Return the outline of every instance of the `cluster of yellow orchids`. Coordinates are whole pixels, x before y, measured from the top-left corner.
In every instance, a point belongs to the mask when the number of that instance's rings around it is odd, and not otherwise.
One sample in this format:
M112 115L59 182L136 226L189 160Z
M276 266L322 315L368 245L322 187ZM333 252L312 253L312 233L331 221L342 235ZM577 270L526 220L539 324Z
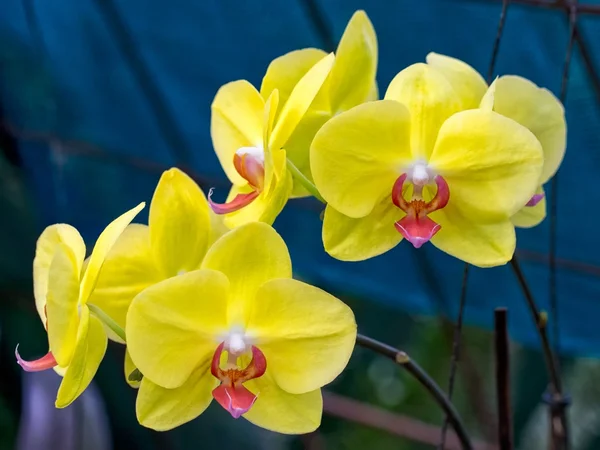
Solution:
M156 430L168 430L198 417L214 399L236 419L241 416L260 427L286 434L308 433L319 426L323 409L321 388L336 378L347 365L357 339L354 312L340 300L318 288L292 278L292 265L286 245L271 225L290 199L312 195L326 204L322 233L324 248L333 257L347 261L365 260L388 251L405 239L417 249L428 242L459 259L482 268L501 265L511 260L516 246L515 227L533 227L545 218L544 184L556 173L564 155L567 135L563 106L550 92L519 76L500 76L489 87L479 73L461 60L435 53L397 73L380 101L376 78L378 51L376 34L365 12L354 13L334 54L311 48L293 51L271 61L259 90L243 79L221 86L212 103L211 134L216 155L233 186L223 204L212 200L212 189L207 197L191 178L175 167L162 174L150 203L148 225L132 223L143 203L114 220L100 234L89 256L79 231L67 224L50 225L39 237L33 267L35 304L48 336L49 352L39 360L25 360L16 351L17 361L27 372L53 369L63 377L55 404L61 409L76 400L90 384L104 356L109 339L126 345L125 379L138 390L136 407L139 423Z

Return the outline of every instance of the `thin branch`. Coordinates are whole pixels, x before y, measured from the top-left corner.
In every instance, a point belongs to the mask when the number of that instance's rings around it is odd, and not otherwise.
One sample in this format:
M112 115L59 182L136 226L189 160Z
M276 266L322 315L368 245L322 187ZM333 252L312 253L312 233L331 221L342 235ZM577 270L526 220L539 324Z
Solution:
M493 75L499 51L500 44L506 19L506 15L510 0L503 0L496 36L493 47L492 52L492 57L489 66L488 70L487 79L488 85L493 81Z
M310 194L322 203L326 205L326 202L320 194L318 190L314 184L296 167L292 161L288 157L287 162L287 167L293 175L294 179L298 181Z
M464 267L461 290L458 315L454 331L452 356L451 357L450 372L448 384L448 399L452 401L456 374L460 357L460 351L464 312L466 305L467 290L469 270L469 264L465 263ZM445 446L447 429L449 422L449 417L446 415L442 428L439 449L444 450Z
M496 380L498 407L498 433L500 450L513 450L513 434L510 381L510 352L508 334L508 314L506 308L496 308L494 313L495 333Z
M447 415L459 439L464 450L471 450L474 448L458 413L439 386L435 382L421 367L404 352L366 336L358 334L357 337L357 345L364 347L382 355L392 360L403 368L415 378L430 394Z

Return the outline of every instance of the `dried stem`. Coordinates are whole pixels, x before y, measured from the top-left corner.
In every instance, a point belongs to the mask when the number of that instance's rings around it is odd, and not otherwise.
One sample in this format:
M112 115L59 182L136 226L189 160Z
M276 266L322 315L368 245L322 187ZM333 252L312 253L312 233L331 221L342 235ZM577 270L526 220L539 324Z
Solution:
M495 345L496 367L496 380L498 407L498 416L499 420L498 424L499 450L513 450L513 432L510 382L510 352L508 334L508 313L506 308L497 308L494 313L495 322Z
M357 337L357 344L389 358L402 367L416 379L430 394L447 415L464 450L471 450L474 448L458 413L450 401L442 390L430 376L413 360L404 352L366 336L359 334Z

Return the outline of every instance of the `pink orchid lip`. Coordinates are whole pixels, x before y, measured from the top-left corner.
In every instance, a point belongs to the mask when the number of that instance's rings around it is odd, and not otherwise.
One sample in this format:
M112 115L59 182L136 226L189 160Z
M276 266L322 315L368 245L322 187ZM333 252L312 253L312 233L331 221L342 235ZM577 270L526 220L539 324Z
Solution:
M234 199L229 202L223 203L219 203L213 202L211 198L214 190L214 188L210 188L208 196L208 202L211 208L215 213L220 215L234 212L239 210L248 205L258 197L260 193L255 190L249 193L243 194L238 194Z
M245 413L249 411L257 399L257 395L248 390L243 384L249 380L261 377L265 373L267 365L265 356L256 346L251 346L252 359L246 368L240 369L236 367L232 368L222 369L220 365L221 356L224 350L224 341L217 348L213 357L211 365L211 374L221 381L220 385L211 392L217 402L235 418L238 418ZM237 356L229 354L230 360L237 360Z
M257 190L263 190L265 170L263 161L250 153L244 153L240 155L236 152L233 160L234 166L239 174L241 176L253 187Z
M534 194L525 206L529 207L533 207L537 205L545 196L544 192L540 194Z
M15 355L18 363L25 371L30 372L37 372L47 370L52 368L58 365L51 351L45 355L37 360L29 361L22 359L18 351L18 344L15 350Z
M434 178L437 186L437 191L434 197L431 201L427 202L420 198L415 198L409 201L403 198L403 189L407 176L406 172L395 181L392 191L392 200L395 205L406 213L406 216L394 224L396 228L415 248L419 248L433 237L442 227L427 216L430 213L443 208L447 205L450 197L449 187L444 178L438 175Z

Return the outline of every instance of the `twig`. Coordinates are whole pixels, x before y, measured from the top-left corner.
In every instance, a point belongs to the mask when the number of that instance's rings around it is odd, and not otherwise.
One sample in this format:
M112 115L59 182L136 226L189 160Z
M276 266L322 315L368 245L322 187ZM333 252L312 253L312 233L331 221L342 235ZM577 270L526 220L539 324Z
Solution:
M511 265L516 276L529 308L541 342L543 353L549 376L551 396L550 402L552 419L551 424L555 450L568 449L568 440L566 434L566 418L564 412L564 400L562 392L562 384L559 369L547 335L547 314L539 310L537 306L518 262L516 254L511 261Z
M498 433L500 450L513 450L513 435L510 382L510 354L508 334L508 316L506 308L496 308L494 314L495 322L495 345L496 367L496 380L498 407Z
M357 336L357 344L389 358L402 367L409 373L430 393L433 398L444 411L448 417L464 450L471 450L474 448L458 413L439 386L435 382L421 367L404 352L366 336L359 334Z
M287 162L287 167L290 171L295 180L296 180L314 197L322 203L326 205L326 202L320 194L318 190L314 184L296 167L292 161L288 157Z
M488 70L487 79L488 84L492 83L494 69L496 63L499 50L500 43L503 32L504 26L506 19L506 15L510 0L503 0L502 7L500 15L499 24L498 22L497 32L492 51L492 56Z
M466 302L469 268L469 264L465 263L463 274L458 316L454 331L452 356L451 357L450 372L448 384L448 399L452 401L456 374L460 357L460 350L464 313ZM446 415L442 428L439 449L444 450L445 446L447 429L449 422L449 417Z

